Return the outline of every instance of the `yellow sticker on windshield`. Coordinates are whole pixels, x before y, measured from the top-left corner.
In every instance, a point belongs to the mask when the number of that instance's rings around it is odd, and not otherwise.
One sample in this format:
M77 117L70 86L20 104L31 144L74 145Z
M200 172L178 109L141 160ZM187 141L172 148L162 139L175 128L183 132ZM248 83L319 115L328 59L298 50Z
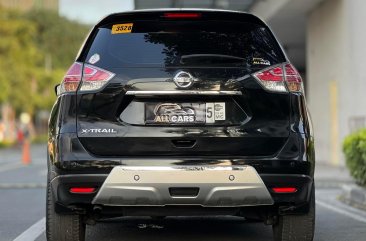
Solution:
M116 24L112 26L112 30L111 33L114 34L131 33L133 25L133 23L126 23L124 24Z

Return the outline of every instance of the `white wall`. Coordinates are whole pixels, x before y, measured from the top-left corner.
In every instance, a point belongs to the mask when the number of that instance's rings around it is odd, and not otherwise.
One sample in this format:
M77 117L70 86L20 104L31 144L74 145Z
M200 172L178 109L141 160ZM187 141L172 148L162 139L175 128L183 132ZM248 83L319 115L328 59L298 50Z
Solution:
M341 135L347 135L352 129L349 124L354 124L354 118L365 118L366 114L366 30L366 0L347 0L347 9L346 7L347 15L347 36L349 37L347 49L348 57L347 61L348 73L347 80L341 85L343 90L341 94L342 101L341 106L343 110L341 118L341 123L344 123L344 128L341 129ZM357 124L365 126L365 121Z
M355 116L366 116L366 72L366 31L364 31L366 22L366 0L326 0L314 8L308 15L307 28L307 61L308 101L313 120L316 140L316 152L318 160L332 163L336 165L345 165L341 149L343 139L351 130L350 125Z

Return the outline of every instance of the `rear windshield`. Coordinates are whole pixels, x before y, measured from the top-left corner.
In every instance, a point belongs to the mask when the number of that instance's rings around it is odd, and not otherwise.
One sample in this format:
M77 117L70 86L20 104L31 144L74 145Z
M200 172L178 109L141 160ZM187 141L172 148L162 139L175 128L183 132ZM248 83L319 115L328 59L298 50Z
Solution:
M251 67L256 66L261 67L276 64L284 61L284 57L275 40L266 28L251 23L220 21L137 21L126 23L122 22L100 27L97 31L85 61L106 68L131 67L136 66L189 67Z

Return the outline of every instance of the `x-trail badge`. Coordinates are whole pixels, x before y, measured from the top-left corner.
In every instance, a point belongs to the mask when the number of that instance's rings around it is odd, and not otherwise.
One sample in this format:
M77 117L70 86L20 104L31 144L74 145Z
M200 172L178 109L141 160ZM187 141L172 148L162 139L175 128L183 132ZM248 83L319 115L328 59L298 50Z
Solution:
M195 79L190 73L184 71L180 71L174 76L173 80L175 84L176 84L178 88L181 88L186 89L192 86L196 80Z

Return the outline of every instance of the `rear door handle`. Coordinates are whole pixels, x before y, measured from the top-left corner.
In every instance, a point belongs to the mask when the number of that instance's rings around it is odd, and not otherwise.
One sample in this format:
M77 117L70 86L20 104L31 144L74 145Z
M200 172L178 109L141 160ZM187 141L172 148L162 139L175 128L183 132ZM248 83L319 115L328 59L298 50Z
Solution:
M172 144L177 148L191 148L195 146L196 142L196 140L172 140Z

